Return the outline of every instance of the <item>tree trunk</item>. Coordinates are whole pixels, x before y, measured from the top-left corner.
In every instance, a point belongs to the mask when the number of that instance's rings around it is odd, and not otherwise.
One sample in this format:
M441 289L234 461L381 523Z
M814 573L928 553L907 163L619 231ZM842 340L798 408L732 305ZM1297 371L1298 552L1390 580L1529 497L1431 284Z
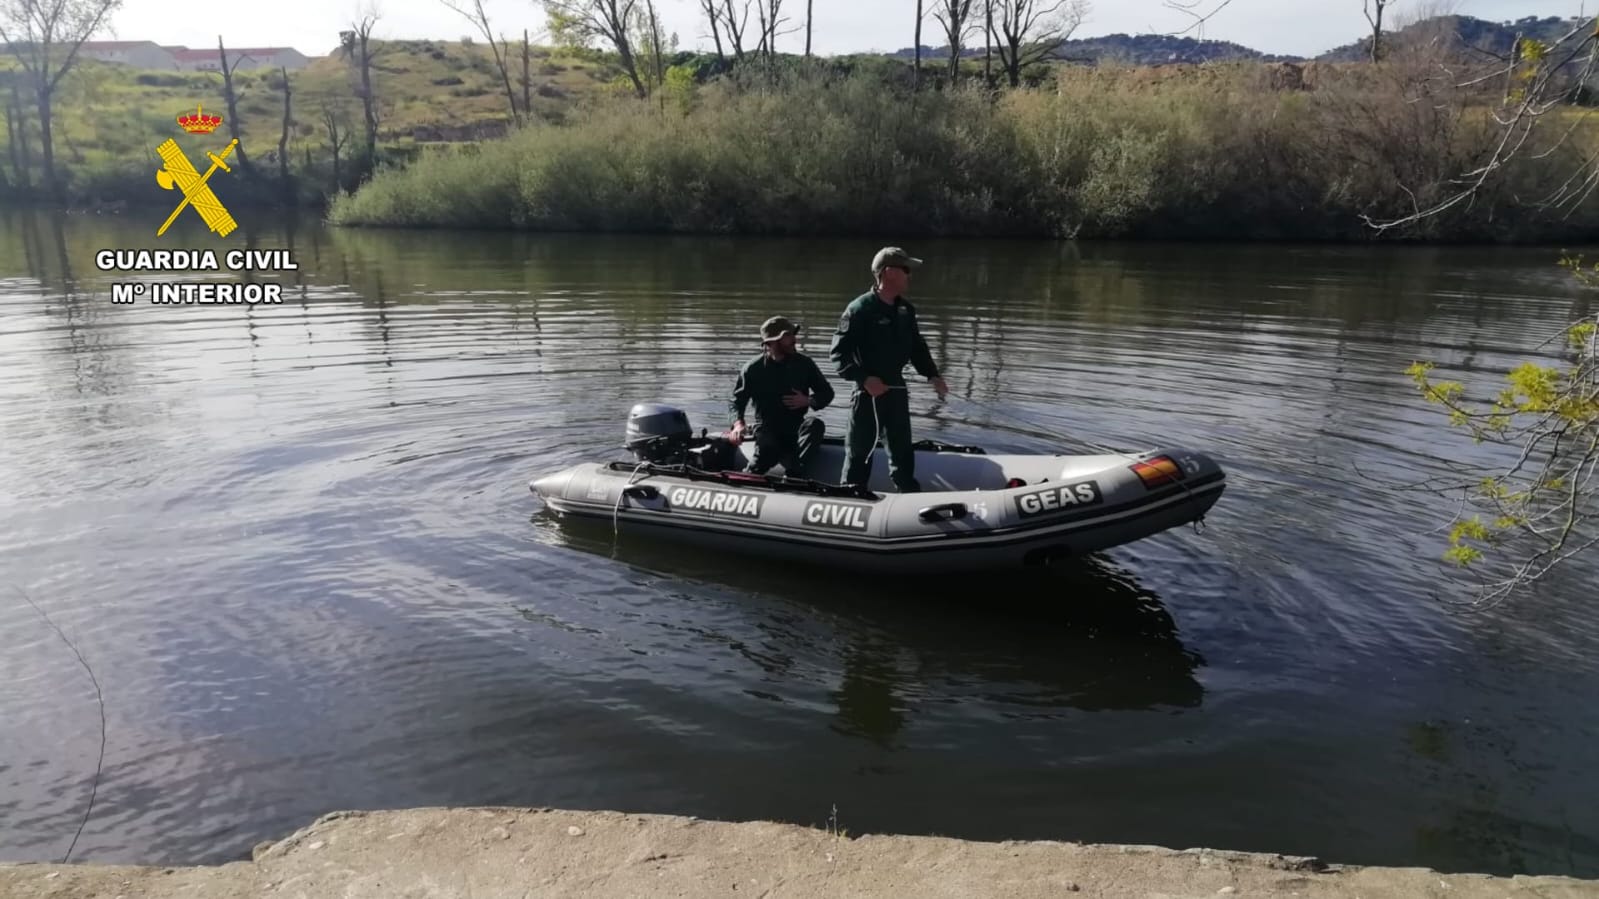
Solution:
M55 170L52 125L53 118L52 99L48 90L41 89L39 93L38 105L42 155L46 181L52 200L59 204L64 201L63 186Z
M6 115L7 135L7 160L14 174L18 169L16 153L13 106L8 104L5 111Z
M227 110L227 120L231 137L235 140L240 140L239 119L237 112L236 98L231 79L231 71L221 36L218 40L219 56L224 82L225 101ZM241 141L235 148L235 156L239 166L247 178L253 181L255 174L246 154L244 146Z
M522 52L522 80L523 114L526 120L530 122L532 118L531 105L530 56L529 30L524 29L524 38Z
M710 25L715 49L719 62L725 65L727 57L721 39L720 19L715 11L714 0L710 0L705 8Z
M1378 62L1380 57L1380 51L1382 20L1385 7L1390 0L1375 0L1376 12L1374 17L1367 13L1367 17L1373 29L1370 51L1370 61L1374 63Z
M286 67L279 67L283 80L284 107L282 125L278 147L281 186L286 198L293 198L293 189L290 183L289 166L289 159L287 153L287 144L291 123L291 89Z
M921 53L921 36L923 13L923 0L916 0L916 17L914 33L914 55L913 78L913 89L919 89Z
M366 151L366 164L369 172L375 166L375 151L377 124L374 98L371 85L371 58L369 50L369 34L363 33L360 38L361 56L361 73L363 108L365 123Z
M993 85L991 66L993 35L993 0L984 0L986 25L985 26L985 41L984 70L985 88L991 89Z
M31 191L32 187L32 162L29 138L27 132L26 117L14 80L12 86L12 103L15 110L16 132L17 139L16 148L18 165L19 181L22 188Z
M337 126L330 126L334 190L335 196L343 191L340 149L340 144L337 137Z
M647 92L639 77L637 70L636 58L632 53L630 48L623 46L619 54L621 63L630 77L638 97L642 99L647 98Z
M16 186L20 188L24 182L25 176L18 151L17 133L20 126L20 118L19 113L14 103L8 103L6 110L7 132L7 158L13 173Z
M951 26L948 30L954 32L954 36L950 41L950 56L948 73L950 86L953 87L957 84L959 76L959 66L962 47L960 39L965 26L966 20L963 14L961 19L957 22L954 17L959 4L969 1L967 0L950 0L950 4L953 8L949 10L951 18Z
M804 54L807 59L811 56L812 31L813 15L813 0L807 0L806 19L806 33Z
M488 32L491 51L502 78L503 84L512 116L513 125L520 123L520 116L518 112L516 95L509 76L509 53L508 44L502 32L498 46L493 39L492 32Z

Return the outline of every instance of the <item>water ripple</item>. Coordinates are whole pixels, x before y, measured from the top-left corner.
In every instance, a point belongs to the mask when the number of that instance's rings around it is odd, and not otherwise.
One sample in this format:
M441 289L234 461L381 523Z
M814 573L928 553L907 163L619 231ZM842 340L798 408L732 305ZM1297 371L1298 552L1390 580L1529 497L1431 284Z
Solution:
M1414 358L1437 358L1442 375L1490 386L1583 301L1536 254L958 243L931 245L916 287L925 331L957 396L940 403L918 384L911 395L918 433L1009 450L1190 445L1224 460L1230 488L1201 531L1178 530L1065 569L1019 576L883 582L810 569L780 569L543 519L525 486L530 476L618 450L627 406L648 399L680 404L698 426L720 428L736 367L756 351L755 326L776 311L803 322L802 347L819 358L863 265L854 243L292 231L300 272L282 307L113 307L90 249L133 240L114 223L0 220L0 247L30 274L0 278L0 493L0 570L62 624L106 683L110 742L100 801L76 858L169 864L230 858L332 809L514 802L822 822L836 801L850 830L1165 843L1315 854L1345 862L1599 875L1596 811L1576 801L1588 772L1599 627L1585 610L1593 566L1578 565L1518 611L1468 614L1434 601L1447 503L1393 487L1441 471L1440 455L1493 464L1494 450L1447 439L1402 372ZM54 858L81 814L98 720L82 669L29 606L0 594L0 858ZM832 433L844 430L837 406L821 413Z

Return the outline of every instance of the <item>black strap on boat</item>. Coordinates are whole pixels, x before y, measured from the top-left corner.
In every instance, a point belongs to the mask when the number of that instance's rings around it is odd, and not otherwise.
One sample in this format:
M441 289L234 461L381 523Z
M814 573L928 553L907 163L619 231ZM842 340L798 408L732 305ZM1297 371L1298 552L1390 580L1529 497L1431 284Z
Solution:
M923 439L912 444L913 450L981 455L986 455L986 451L980 447L968 445L951 444L929 439Z
M875 501L878 497L863 485L834 484L808 479L735 471L708 471L684 464L631 463L614 461L606 464L606 469L612 471L678 477L690 480L718 482L724 485L814 494L823 496L846 497Z

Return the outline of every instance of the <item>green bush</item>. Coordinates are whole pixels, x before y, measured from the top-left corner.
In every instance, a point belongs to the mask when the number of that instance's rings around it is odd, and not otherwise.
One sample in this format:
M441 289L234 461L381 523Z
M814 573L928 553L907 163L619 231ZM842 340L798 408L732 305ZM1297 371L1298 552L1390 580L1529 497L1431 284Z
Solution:
M1259 65L1213 66L1154 82L1134 70L1067 68L1042 87L990 92L974 83L912 94L902 68L786 62L768 74L748 66L698 84L692 59L673 69L661 93L641 103L626 82L555 127L526 128L473 153L424 158L405 170L387 172L329 210L334 223L719 233L1295 239L1367 239L1373 235L1361 216L1396 217L1448 195L1454 177L1478 164L1497 137L1483 111L1461 102L1417 101L1413 83L1364 76L1306 91L1269 91ZM1574 140L1546 159L1525 153L1474 203L1394 233L1428 239L1534 240L1590 233L1599 222L1592 203L1578 207L1564 220L1533 215L1524 200L1547 194L1576 171L1585 143Z

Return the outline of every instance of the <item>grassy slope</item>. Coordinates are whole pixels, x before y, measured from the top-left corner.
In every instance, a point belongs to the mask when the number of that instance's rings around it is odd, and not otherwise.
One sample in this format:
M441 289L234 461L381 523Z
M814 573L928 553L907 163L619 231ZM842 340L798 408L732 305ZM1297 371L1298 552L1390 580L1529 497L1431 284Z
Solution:
M55 105L57 157L75 194L121 195L129 177L153 180L157 145L173 137L193 159L227 145L228 121L211 136L190 136L178 128L175 118L202 105L206 112L228 117L220 73L145 71L92 61L82 61L63 83ZM379 147L403 156L434 139L468 140L500 132L510 118L509 104L487 45L454 41L398 41L382 43L374 58L374 92L379 102ZM331 153L323 111L329 110L360 138L362 117L355 66L336 53L316 60L304 70L289 72L292 120L288 149L292 168L302 167L309 149L317 184L331 179ZM534 110L542 121L559 121L587 98L607 90L619 72L597 54L578 57L536 47L531 50L529 72ZM238 71L234 78L241 146L257 164L276 151L282 123L283 103L280 72ZM10 101L5 80L19 69L15 58L0 55L0 100ZM511 47L513 88L520 99L521 47ZM38 162L38 134L28 108L35 166ZM0 162L10 169L1 147Z

